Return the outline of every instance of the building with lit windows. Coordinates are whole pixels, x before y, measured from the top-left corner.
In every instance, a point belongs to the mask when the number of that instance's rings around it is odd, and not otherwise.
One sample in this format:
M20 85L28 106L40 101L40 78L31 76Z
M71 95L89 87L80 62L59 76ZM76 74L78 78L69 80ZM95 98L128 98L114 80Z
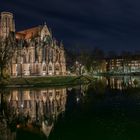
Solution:
M58 43L53 37L51 32L48 28L46 24L43 25L31 28L21 31L15 33L18 48L17 46L14 56L9 65L9 69L11 76L44 76L51 75L49 76L56 75L65 75L66 73L66 66L65 53L64 48L62 42ZM13 14L9 12L3 12L1 13L0 26L0 36L3 38L9 37L8 36L10 32L15 32L15 24L13 16Z
M124 74L131 73L140 73L140 56L132 56L128 57L117 57L106 59L106 68L107 72L124 73Z

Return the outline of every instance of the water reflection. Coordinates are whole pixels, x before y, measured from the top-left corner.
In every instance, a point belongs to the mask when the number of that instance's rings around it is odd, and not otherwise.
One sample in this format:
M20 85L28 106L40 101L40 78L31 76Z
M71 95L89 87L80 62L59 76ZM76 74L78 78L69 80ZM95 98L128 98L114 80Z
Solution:
M111 124L112 122L116 128L117 124L114 120L119 119L118 121L126 120L126 125L122 127L127 127L127 120L132 118L126 117L127 115L136 114L140 116L139 109L139 105L140 93L139 95L140 78L138 77L101 77L93 83L88 85L79 85L74 87L64 88L58 88L36 89L25 89L21 88L17 89L1 89L0 92L0 140L11 140L26 139L26 137L30 139L34 139L32 135L30 138L28 134L25 138L24 136L24 131L27 132L28 131L34 134L39 134L38 140L49 139L61 139L63 136L63 139L72 139L76 136L86 139L85 135L81 135L85 133L91 132L91 136L94 138L92 130L98 133L104 133L103 127L113 133L112 130L115 131ZM64 133L65 131L68 136L71 131L71 137L67 137ZM92 122L92 125L88 125ZM105 128L109 126L111 128ZM107 126L102 126L105 124ZM101 129L96 129L98 127ZM78 129L78 134L76 133ZM117 129L117 134L119 131ZM107 134L110 136L110 133ZM89 130L89 126L91 129ZM112 94L117 93L119 94ZM87 130L83 129L86 128ZM110 122L107 121L110 120ZM82 126L85 125L85 127Z
M64 119L59 119L55 127L50 135L49 140L73 140L71 139L89 140L93 139L100 140L106 139L109 140L139 140L140 138L139 132L140 124L140 102L139 81L139 77L113 77L107 78L101 77L90 85L80 86L73 88L67 92L67 97L66 110Z
M48 137L50 132L53 127L55 121L56 121L59 114L65 111L66 99L66 88L62 88L60 89L38 89L34 90L28 89L18 89L7 91L10 93L4 94L3 95L4 89L1 93L0 96L1 100L0 105L1 114L0 125L1 126L0 131L0 139L5 140L12 140L16 139L16 132L17 128L21 128L32 129L37 129L42 132Z
M109 88L113 89L117 89L121 90L129 88L133 88L138 87L140 86L140 78L138 77L125 76L123 77L112 77L106 78L106 83Z

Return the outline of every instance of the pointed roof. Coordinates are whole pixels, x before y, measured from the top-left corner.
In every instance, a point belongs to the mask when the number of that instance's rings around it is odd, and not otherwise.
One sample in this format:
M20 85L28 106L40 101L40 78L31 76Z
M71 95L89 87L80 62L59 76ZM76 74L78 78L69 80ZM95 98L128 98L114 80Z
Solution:
M34 36L35 37L39 35L41 35L41 39L42 38L46 35L52 36L51 35L51 34L46 24L46 21L42 27L42 25L35 27L29 28L22 31L20 31L16 33L16 38L18 39L22 39L20 38L25 39L30 39Z
M16 34L16 38L19 39L21 38L28 39L32 38L32 36L36 36L39 35L40 31L42 27L40 26L36 26L38 27L34 27L21 31L17 32Z
M45 21L43 28L41 30L41 39L43 39L43 37L47 35L51 36L50 32L46 24L46 23Z

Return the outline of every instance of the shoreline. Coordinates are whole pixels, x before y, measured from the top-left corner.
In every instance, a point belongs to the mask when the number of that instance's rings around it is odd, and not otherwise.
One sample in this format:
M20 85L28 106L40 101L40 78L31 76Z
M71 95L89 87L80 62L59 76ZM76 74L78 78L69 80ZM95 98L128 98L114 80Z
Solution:
M96 75L101 76L107 76L105 77L110 76L140 76L140 72L132 72L130 73L100 73Z
M1 82L0 87L13 88L25 88L32 87L30 88L41 87L48 87L57 86L55 87L64 86L68 86L72 85L85 84L89 82L87 79L83 78L82 78L79 76L59 76L55 77L24 77L20 78L22 77L17 77L11 78L6 81L6 80L3 82Z
M0 88L26 88L31 87L29 88L42 87L51 87L56 86L54 87L65 86L73 86L81 84L86 84L90 82L94 81L95 77L97 76L112 77L116 77L133 76L140 76L140 73L139 75L125 74L117 74L101 73L103 74L98 74L93 76L93 77L81 75L82 76L58 76L42 77L13 77L7 80L1 81L0 86Z

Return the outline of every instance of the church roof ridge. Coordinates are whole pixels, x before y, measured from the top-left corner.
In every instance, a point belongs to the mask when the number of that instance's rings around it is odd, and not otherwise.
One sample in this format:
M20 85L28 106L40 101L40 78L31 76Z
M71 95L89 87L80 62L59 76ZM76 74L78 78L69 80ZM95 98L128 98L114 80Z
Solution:
M43 27L43 25L36 25L38 26L34 26L27 28L26 28L22 30L17 31L17 33L18 33L31 30Z

